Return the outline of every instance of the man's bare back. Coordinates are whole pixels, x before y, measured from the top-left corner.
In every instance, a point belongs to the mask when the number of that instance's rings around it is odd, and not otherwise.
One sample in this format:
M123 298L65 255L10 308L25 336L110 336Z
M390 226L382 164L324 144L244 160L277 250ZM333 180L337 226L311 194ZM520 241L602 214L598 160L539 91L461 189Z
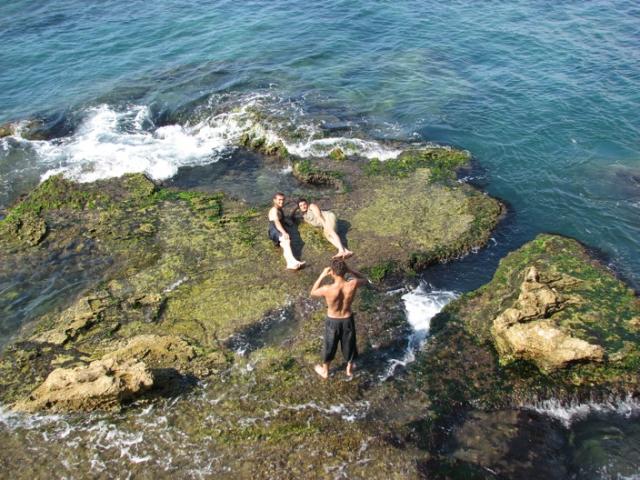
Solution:
M358 283L356 279L346 280L342 278L334 278L334 283L326 286L326 288L322 295L327 303L327 316L334 318L347 318L351 316L351 307L356 291L358 287Z
M358 287L366 283L366 278L358 271L350 268L340 259L334 259L331 267L325 268L314 284L310 292L311 296L324 298L327 304L327 318L325 322L325 346L323 356L323 365L315 365L315 371L323 378L328 378L329 366L335 355L338 343L339 342L342 348L343 355L347 361L347 375L352 376L353 360L357 354L355 339L355 325L351 308ZM322 281L329 276L334 280L332 284L321 286ZM349 272L354 278L347 280L344 275Z

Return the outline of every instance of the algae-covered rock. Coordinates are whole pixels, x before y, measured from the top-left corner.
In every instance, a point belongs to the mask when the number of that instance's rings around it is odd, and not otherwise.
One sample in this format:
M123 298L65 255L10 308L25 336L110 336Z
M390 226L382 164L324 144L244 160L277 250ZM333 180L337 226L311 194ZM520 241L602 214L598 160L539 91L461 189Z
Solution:
M500 478L565 478L564 462L555 462L569 438L564 437L564 427L529 411L542 401L551 400L561 403L611 402L613 398L635 397L640 391L640 337L633 320L640 312L640 302L636 294L594 258L575 240L545 233L502 259L491 282L449 303L431 322L431 337L408 370L401 396L408 399L418 391L425 396L425 415L410 426L419 432L417 443L428 447L432 455L427 464L428 470L445 478L483 478L483 472L490 471ZM537 446L533 455L528 448L513 451L524 440Z
M153 386L153 379L151 374L144 363L131 360L121 363L113 359L95 361L88 365L69 369L59 368L51 372L43 384L33 391L27 399L17 403L13 408L18 411L33 412L43 410L54 412L63 412L76 410L87 411L98 409L107 410L119 410L124 402L132 400L136 396Z
M1 125L0 126L0 138L13 135L15 133L13 125L9 123Z
M50 343L56 345L62 345L69 341L74 339L80 334L88 329L94 324L100 320L100 315L104 308L104 296L95 296L82 297L67 309L53 322L52 328L39 333L32 337L32 340L42 343Z
M465 184L445 185L431 181L431 170L422 168L401 177L374 177L362 182L362 186L354 190L353 194L361 198L361 207L353 210L353 215L350 219L350 250L367 252L375 257L397 262L402 268L418 270L436 262L455 258L485 244L503 212L503 208L500 203Z
M564 308L563 302L558 294L548 284L540 282L538 271L535 267L530 267L520 288L520 294L514 307L508 308L495 319L492 326L492 331L497 349L503 362L521 359L533 361L541 370L548 371L563 367L570 362L583 361L601 361L605 358L603 348L572 336L556 326L549 318L554 313Z
M308 289L335 251L319 230L306 225L291 226L294 247L309 267L296 273L285 271L281 250L275 249L265 233L267 210L216 194L160 188L143 175L130 175L82 185L55 176L46 181L10 210L5 222L32 214L46 221L50 232L37 249L27 249L4 238L0 259L10 253L15 265L46 265L46 257L61 257L66 261L77 261L64 253L80 244L88 269L97 256L110 259L108 271L79 295L40 315L17 339L15 353L34 348L41 352L34 368L5 352L0 367L5 387L0 393L3 399L14 399L27 389L32 390L54 367L87 358L98 359L107 354L119 359L142 358L154 368L169 369L199 378L222 371L231 357L227 350L234 337L276 317L308 296ZM457 154L452 149L441 155L431 148L426 154L413 152L405 158L401 175L395 169L377 173L367 172L368 161L293 160L295 177L325 189L325 207L334 211L339 218L338 229L358 257L356 267L368 271L378 283L393 273L411 273L433 262L452 258L484 244L503 211L500 203L465 184L449 181L458 164L441 160ZM437 178L432 171L441 163L451 167L447 174ZM24 382L18 381L17 370L31 369ZM402 329L378 329L382 336ZM384 345L396 345L401 340L389 338ZM0 268L0 276L13 273Z
M334 160L337 161L343 161L347 159L346 155L342 149L338 147L337 147L330 151L328 156Z
M47 232L47 226L45 220L40 217L34 212L26 212L19 217L12 217L5 221L5 231L7 231L21 241L31 246L37 246L43 239Z
M346 188L342 172L319 168L314 165L310 160L305 159L296 162L293 164L292 173L298 180L309 185L320 186L325 186L332 187L336 189L342 191Z
M639 387L638 366L640 362L640 334L632 323L640 311L640 301L635 293L596 260L575 240L553 235L541 235L503 259L490 283L450 304L433 320L436 326L441 325L444 331L462 328L465 336L475 339L477 344L496 351L499 365L492 365L494 379L506 380L510 391L515 387L521 397L532 389L549 388L557 392L562 389L586 391L593 386L604 386L624 392L636 392ZM526 365L535 366L531 371Z
M103 360L112 359L119 363L130 360L143 361L150 366L176 367L181 365L185 365L197 356L193 347L183 340L175 336L163 336L146 334L148 335L140 335L132 338L120 349L110 352L103 356Z

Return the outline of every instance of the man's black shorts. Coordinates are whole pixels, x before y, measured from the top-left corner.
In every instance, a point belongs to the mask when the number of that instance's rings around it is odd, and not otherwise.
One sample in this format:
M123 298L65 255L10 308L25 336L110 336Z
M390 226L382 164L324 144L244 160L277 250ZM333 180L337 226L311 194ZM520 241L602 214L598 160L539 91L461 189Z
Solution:
M346 361L351 362L357 357L356 334L353 313L350 317L342 319L338 319L327 316L325 322L325 339L323 355L323 363L329 363L334 359L337 351L338 342L340 342L343 356Z

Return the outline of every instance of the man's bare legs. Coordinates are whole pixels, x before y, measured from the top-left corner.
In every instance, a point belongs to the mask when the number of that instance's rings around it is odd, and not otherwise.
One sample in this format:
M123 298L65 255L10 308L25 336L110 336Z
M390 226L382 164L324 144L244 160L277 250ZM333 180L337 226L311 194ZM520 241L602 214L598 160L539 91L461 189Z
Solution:
M280 241L280 245L283 251L283 255L285 259L287 269L297 270L306 264L304 261L298 261L293 254L290 239L281 237Z
M347 258L353 255L354 253L344 247L338 234L333 230L328 228L324 228L323 231L325 238L333 245L338 249L338 253L332 257L335 258Z

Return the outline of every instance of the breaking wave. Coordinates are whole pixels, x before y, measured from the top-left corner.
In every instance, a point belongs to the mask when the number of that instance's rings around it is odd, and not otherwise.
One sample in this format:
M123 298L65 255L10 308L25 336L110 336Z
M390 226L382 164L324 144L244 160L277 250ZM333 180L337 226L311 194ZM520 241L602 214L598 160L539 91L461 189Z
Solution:
M173 177L180 167L204 165L216 162L224 155L246 142L246 138L259 139L264 146L282 144L292 154L301 157L323 157L338 147L346 155L372 159L386 160L397 157L403 151L396 147L372 140L331 135L322 127L322 121L308 117L300 106L270 94L255 93L231 100L220 95L212 95L206 103L196 108L187 121L158 125L147 105L130 105L120 108L104 104L88 108L81 112L79 122L72 135L50 140L28 140L22 136L29 122L20 122L14 125L14 137L1 140L3 152L13 147L32 152L41 168L41 181L57 173L80 182L89 182L130 173L144 173L156 180L164 180Z

